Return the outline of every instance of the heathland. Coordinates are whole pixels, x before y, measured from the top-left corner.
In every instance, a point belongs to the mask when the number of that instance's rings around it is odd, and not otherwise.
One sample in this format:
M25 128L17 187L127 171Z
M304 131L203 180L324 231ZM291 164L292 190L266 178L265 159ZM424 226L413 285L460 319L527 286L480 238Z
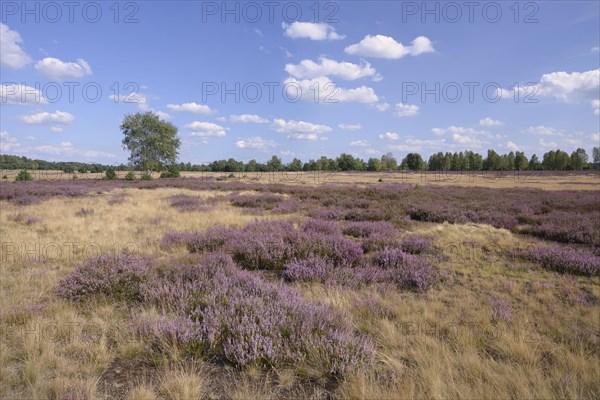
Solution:
M341 398L393 399L400 398L600 398L600 199L597 173L466 174L398 173L225 174L202 173L177 179L145 180L55 179L0 183L0 232L2 236L0 395L4 398L38 399Z

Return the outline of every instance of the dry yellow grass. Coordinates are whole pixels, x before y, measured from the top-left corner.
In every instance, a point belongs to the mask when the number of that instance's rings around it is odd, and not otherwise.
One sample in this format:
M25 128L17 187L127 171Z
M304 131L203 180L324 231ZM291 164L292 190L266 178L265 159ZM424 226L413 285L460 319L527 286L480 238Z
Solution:
M268 184L272 183L289 184L314 185L329 183L352 184L375 184L381 179L386 183L405 183L415 185L451 186L505 188L516 188L523 187L547 190L600 190L600 175L599 171L571 172L504 171L492 172L486 171L468 172L464 171L436 172L391 171L371 172L313 171L307 172L259 172L235 173L233 178L229 178L230 173L220 172L182 172L181 177L210 180L223 179L252 183L259 183ZM73 179L74 175L78 179L90 179L99 180L104 178L105 174L101 173L64 173L60 171L30 171L35 180ZM5 170L0 172L3 176L6 175L9 181L13 181L19 171L15 170ZM124 180L127 171L116 171L118 179ZM161 175L155 172L151 175L156 179ZM141 172L136 172L137 179L141 179Z
M373 367L359 372L331 389L337 397L350 399L445 398L592 398L600 392L600 307L579 302L576 295L586 292L600 299L600 279L563 276L549 271L516 269L500 253L531 240L514 236L510 232L482 225L418 224L416 232L431 237L440 259L438 267L448 275L442 285L424 294L372 287L355 290L329 288L318 285L297 285L307 298L332 306L344 313L359 331L372 336L378 350ZM164 200L177 192L210 197L218 193L170 189L118 189L110 193L70 199L54 199L24 207L0 202L0 231L3 243L0 298L1 312L0 397L12 399L112 398L98 382L113 361L144 359L148 345L127 335L128 310L107 301L78 305L56 298L55 291L59 280L95 251L109 252L127 249L156 258L184 254L186 249L164 250L158 243L167 231L204 229L216 225L241 226L256 218L224 204L208 212L179 213ZM234 374L221 370L217 377L204 364L188 365L175 348L168 354L173 364L156 371L158 378L149 382L131 382L124 399L180 399L224 396L230 398L323 398L328 395L322 388L310 388L290 369L263 374L256 369ZM492 321L491 297L506 301L513 319ZM44 221L30 226L14 216L20 213L40 217ZM126 203L109 206L108 199L123 194ZM74 214L81 208L96 210L93 215L79 217ZM17 244L17 250L6 251L5 243ZM158 310L147 309L143 312L158 314ZM60 254L51 252L62 247Z

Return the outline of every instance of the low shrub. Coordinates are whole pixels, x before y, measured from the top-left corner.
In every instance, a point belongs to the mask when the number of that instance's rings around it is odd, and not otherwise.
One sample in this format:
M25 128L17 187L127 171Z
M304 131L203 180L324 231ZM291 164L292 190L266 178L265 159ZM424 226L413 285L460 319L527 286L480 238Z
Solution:
M526 259L540 265L542 268L563 273L588 276L600 275L600 257L582 250L577 250L557 245L550 247L537 247L525 249L518 249L513 251L513 255Z
M135 181L136 179L135 173L132 171L130 171L126 174L125 179L125 180L130 181Z
M374 352L373 345L366 338L356 335L340 315L328 308L308 302L302 298L298 292L279 284L265 282L252 273L238 269L229 255L222 254L205 254L196 265L175 265L161 269L141 287L144 300L172 313L173 317L162 321L157 330L162 334L178 341L194 355L223 358L237 366L258 365L268 368L304 363L319 365L330 377L340 377L371 362Z
M59 283L57 293L60 297L72 300L80 301L92 296L102 296L118 300L136 301L140 299L140 284L145 278L148 268L148 261L144 259L125 255L104 255L90 259Z
M117 175L113 168L108 168L105 174L106 179L109 180L115 180L117 179Z
M26 170L22 170L16 175L15 180L16 181L29 181L33 180L33 176Z
M423 253L427 251L431 248L432 244L430 240L426 238L419 236L414 235L406 237L401 240L400 247L404 252L412 254L419 254Z
M168 199L170 202L170 206L176 209L181 212L204 211L208 211L213 208L206 203L202 197L197 196L193 196L185 194L179 194L169 197Z

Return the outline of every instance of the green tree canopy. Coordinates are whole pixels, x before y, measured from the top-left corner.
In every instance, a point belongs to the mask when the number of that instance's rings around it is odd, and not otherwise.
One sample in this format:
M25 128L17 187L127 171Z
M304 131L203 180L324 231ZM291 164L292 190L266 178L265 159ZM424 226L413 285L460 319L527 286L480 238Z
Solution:
M181 143L177 135L177 128L171 123L160 119L159 116L151 112L126 115L120 127L125 137L122 142L123 148L132 152L128 160L136 167L148 170L159 170L163 167L175 163L178 155L178 150Z

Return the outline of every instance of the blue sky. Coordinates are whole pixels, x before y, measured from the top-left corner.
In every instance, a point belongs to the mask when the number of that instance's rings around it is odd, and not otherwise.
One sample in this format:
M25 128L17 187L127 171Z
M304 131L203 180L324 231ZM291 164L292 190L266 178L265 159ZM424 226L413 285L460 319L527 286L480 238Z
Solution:
M600 1L488 2L412 2L390 1L205 2L197 1L82 2L70 9L61 2L46 7L44 2L7 2L1 4L1 127L2 153L45 159L117 163L126 161L119 124L125 114L141 111L154 111L177 126L182 142L180 161L198 163L224 158L267 160L273 153L288 161L297 156L303 160L347 152L366 159L391 152L399 159L412 150L427 156L436 151L474 150L483 153L490 147L502 153L518 149L529 155L559 148L568 151L600 145Z

